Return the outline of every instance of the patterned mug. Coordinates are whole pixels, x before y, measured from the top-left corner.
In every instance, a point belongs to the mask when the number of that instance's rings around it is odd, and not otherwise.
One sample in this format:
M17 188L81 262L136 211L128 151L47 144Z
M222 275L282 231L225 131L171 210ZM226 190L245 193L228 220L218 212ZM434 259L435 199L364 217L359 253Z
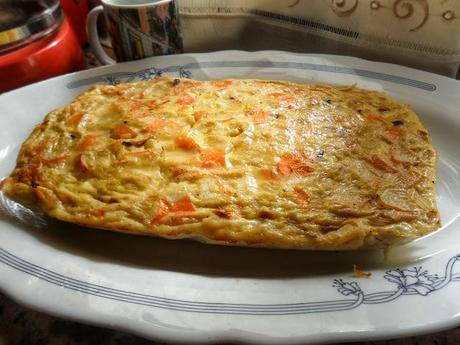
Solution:
M135 60L153 56L179 53L183 53L183 47L179 24L178 5L178 0L158 0L154 1L140 0L102 0L102 6L95 7L89 14L87 20L87 28L89 43L97 58L104 64L112 64L116 63L104 50L99 39L97 29L97 19L100 13L104 13L117 62Z

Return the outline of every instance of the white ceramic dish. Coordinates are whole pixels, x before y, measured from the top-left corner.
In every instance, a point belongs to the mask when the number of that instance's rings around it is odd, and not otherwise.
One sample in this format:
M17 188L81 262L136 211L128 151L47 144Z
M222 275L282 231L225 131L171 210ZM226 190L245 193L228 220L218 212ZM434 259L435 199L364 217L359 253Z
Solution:
M21 143L48 111L65 104L92 83L125 81L148 78L162 73L203 79L232 77L294 80L298 82L330 82L382 90L412 106L428 127L440 155L437 198L444 226L440 231L403 247L392 249L385 261L381 252L325 253L219 247L184 241L171 241L84 229L58 222L31 225L27 211L21 212L22 222L5 215L0 218L0 289L19 302L55 315L124 330L162 341L209 343L215 342L286 343L311 343L391 338L430 332L460 325L460 244L457 239L460 228L460 115L460 82L443 77L394 65L377 63L347 57L320 55L303 55L272 51L254 53L227 51L216 53L166 56L85 71L41 82L0 96L0 175L5 176L11 171ZM351 274L353 263L372 273L371 279L353 278Z

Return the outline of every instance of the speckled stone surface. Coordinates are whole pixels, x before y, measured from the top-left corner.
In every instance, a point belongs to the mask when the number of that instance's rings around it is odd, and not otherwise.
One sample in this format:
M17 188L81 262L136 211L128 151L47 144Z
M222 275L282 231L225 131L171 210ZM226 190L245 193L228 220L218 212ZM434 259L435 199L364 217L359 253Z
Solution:
M165 343L151 341L125 333L79 323L57 318L22 307L4 295L0 293L0 345L157 345ZM376 345L451 345L460 344L460 327L452 330L424 336L393 340L361 343L349 343L347 344Z
M23 307L2 294L0 294L0 345L111 345L151 345L164 344L159 342L154 342L128 334L111 330L83 324L57 318Z

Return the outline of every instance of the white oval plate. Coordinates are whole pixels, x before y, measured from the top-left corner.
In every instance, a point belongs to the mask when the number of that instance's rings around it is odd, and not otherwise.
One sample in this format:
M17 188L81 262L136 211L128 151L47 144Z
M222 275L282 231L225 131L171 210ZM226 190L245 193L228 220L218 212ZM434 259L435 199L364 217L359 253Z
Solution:
M226 51L209 54L191 54L159 57L80 72L41 82L0 96L0 175L7 176L12 169L21 143L48 111L66 104L93 83L112 83L150 78L160 74L207 79L233 77L290 80L298 82L329 82L382 90L412 106L429 129L440 155L437 188L437 198L444 226L440 231L408 245L390 250L385 260L382 252L325 253L221 247L185 241L169 241L86 229L59 222L51 222L47 226L29 225L27 213L22 212L23 223L5 215L0 218L0 289L19 302L55 315L124 330L152 339L203 343L240 341L254 343L310 343L391 338L441 330L460 324L460 244L458 240L460 205L460 155L459 146L460 126L460 83L451 79L403 67L346 57L322 55L304 55L273 51L255 52ZM353 263L373 274L369 279L352 277Z

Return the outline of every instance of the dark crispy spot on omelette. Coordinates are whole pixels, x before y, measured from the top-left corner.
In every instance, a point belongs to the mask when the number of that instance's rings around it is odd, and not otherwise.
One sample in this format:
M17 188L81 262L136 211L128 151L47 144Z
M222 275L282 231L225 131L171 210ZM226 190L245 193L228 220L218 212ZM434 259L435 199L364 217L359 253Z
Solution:
M324 150L320 149L317 154L318 159L319 158L323 158L324 154Z
M263 219L275 219L276 217L274 213L266 210L263 210L259 212L259 217Z
M320 231L322 234L326 234L330 232L338 230L338 226L336 225L324 225L320 227Z
M214 210L214 215L215 213L218 217L226 219L230 219L231 217L231 213L227 211L221 210Z
M428 132L424 130L418 130L418 133L421 138L425 140L426 140L430 139L428 137Z

